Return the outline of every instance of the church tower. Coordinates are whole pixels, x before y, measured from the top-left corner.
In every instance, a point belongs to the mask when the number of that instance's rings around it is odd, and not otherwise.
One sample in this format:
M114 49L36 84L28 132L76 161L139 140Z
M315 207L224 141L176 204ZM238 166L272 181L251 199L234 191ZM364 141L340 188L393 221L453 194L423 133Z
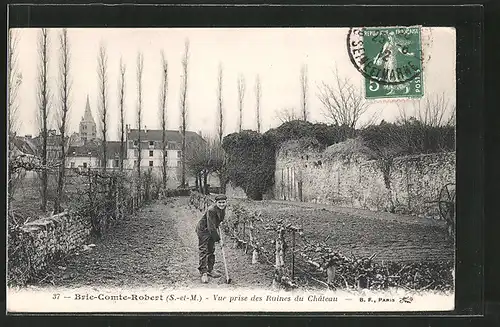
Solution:
M89 96L87 94L87 98L85 110L84 114L79 125L79 133L82 140L86 142L89 141L96 139L96 133L97 131L95 122L91 112L89 100Z

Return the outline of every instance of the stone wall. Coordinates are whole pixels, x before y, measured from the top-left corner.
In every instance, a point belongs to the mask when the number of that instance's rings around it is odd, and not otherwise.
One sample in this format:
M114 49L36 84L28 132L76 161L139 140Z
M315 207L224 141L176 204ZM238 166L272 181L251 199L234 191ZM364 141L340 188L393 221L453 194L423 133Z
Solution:
M225 194L229 197L231 198L242 199L246 199L248 198L243 188L237 186L235 187L230 184L232 183L228 183L226 186L226 190ZM272 187L271 189L264 193L262 198L264 199L262 200L269 200L274 199L274 190Z
M226 194L228 197L235 198L245 198L247 197L244 191L241 187L235 187L230 184L232 183L228 183L226 186Z
M358 153L342 154L334 154L314 149L300 149L283 147L277 154L276 164L274 194L276 199L333 204L379 211L386 211L428 217L439 218L439 212L437 203L439 192L446 183L455 183L455 152L401 157L395 158L389 167L388 174L384 176L381 162L377 160L370 160L368 156Z
M69 214L65 212L50 217L37 220L28 223L14 230L9 230L9 255L8 259L9 269L9 279L22 284L45 269L52 261L72 252L82 247L89 239L91 228L89 219Z

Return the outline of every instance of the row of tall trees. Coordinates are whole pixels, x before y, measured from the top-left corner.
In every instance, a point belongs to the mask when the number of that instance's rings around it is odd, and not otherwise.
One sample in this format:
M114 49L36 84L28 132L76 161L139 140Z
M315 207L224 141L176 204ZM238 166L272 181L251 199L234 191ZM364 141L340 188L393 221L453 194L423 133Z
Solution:
M42 166L46 167L48 163L48 133L50 122L50 117L55 116L59 132L60 147L59 170L57 176L57 193L54 203L54 212L62 211L61 204L64 187L68 132L68 128L71 110L72 77L71 72L71 44L67 29L63 29L57 37L57 44L59 55L58 61L59 69L57 87L57 92L51 89L49 81L49 72L53 63L53 59L50 55L50 49L52 41L52 32L48 29L44 28L39 31L37 48L38 56L37 91L37 119L41 143L38 155ZM111 108L109 106L109 67L107 51L105 44L101 42L97 56L98 104L98 115L99 131L102 138L101 148L102 156L102 169L106 171L109 154L107 146L108 142L110 125L109 118ZM17 47L19 38L14 30L10 30L8 44L8 120L9 136L11 141L16 134L18 120L18 92L22 79L17 62ZM168 71L168 63L162 50L161 55L162 78L160 89L160 119L162 131L162 148L163 152L162 179L163 188L166 188L167 178L167 141L166 137L167 123ZM180 105L182 142L182 173L181 184L186 185L186 160L185 156L186 148L186 133L188 122L187 112L189 48L189 40L185 40L185 51L182 61L183 70ZM125 97L127 67L120 58L118 82L118 98L120 153L119 160L119 167L123 172L126 153L125 136L126 130ZM136 123L138 131L138 162L141 162L141 147L143 107L143 75L144 59L143 54L138 52L136 68L137 88ZM45 168L40 174L41 186L41 210L47 212L48 172ZM137 173L139 180L141 175L141 165L137 164Z
M190 168L192 172L196 177L196 184L201 192L208 192L207 185L207 176L211 173L216 173L219 179L222 191L225 192L225 186L228 181L227 161L227 157L222 147L225 123L224 117L223 94L223 65L219 64L216 95L217 95L217 138L208 140L200 149L198 144L188 151L188 159ZM293 108L287 109L281 112L280 119L289 120L301 119L307 122L308 116L308 80L307 65L302 65L300 73L300 84L301 88L300 103L301 107L300 116L295 115ZM237 80L238 110L238 132L242 132L243 128L243 115L244 101L246 89L246 83L244 75L239 74ZM261 107L262 89L260 76L257 74L254 87L256 106L256 121L257 133L262 133L261 116Z
M47 145L49 118L55 109L61 142L61 165L58 173L57 196L54 206L55 211L61 210L60 200L64 190L66 143L68 122L71 111L71 46L67 30L62 30L59 35L57 45L60 53L58 62L59 68L58 88L57 92L50 90L48 79L49 67L53 64L49 52L51 40L49 29L40 29L38 40L37 114L42 143L40 156L42 165L47 166ZM319 99L323 105L325 117L336 126L347 126L347 130L354 130L361 117L367 112L368 104L358 89L347 79L334 72L334 82L323 82L319 87ZM109 107L109 62L105 44L101 43L97 56L97 62L99 130L102 137L103 170L106 170L108 158L109 114L113 109ZM212 168L202 170L218 173L221 180L221 184L225 184L225 153L220 150L225 131L224 101L223 97L224 71L221 63L218 70L216 95L217 99L217 114L216 139L206 142L206 150L198 152L218 156L207 161ZM196 161L189 152L186 136L188 125L188 97L190 49L189 40L185 41L184 54L181 60L182 70L179 105L182 137L181 148L181 185L186 186L186 169L193 170L187 159ZM16 56L17 37L10 30L9 35L8 73L9 83L9 135L15 133L17 109L17 92L23 76L18 71ZM159 93L159 115L162 132L162 149L163 153L162 172L162 186L166 189L167 179L167 139L166 135L168 98L168 63L162 50L160 67L162 72ZM141 141L143 129L143 78L144 56L140 51L137 56L136 78L137 92L136 115L138 157L137 178L141 179ZM304 64L300 70L300 111L290 108L283 109L278 115L282 121L300 120L309 121L308 97L309 91L308 67ZM126 121L125 108L126 66L120 58L118 82L118 97L120 153L119 168L124 170ZM445 120L443 108L448 105L443 95L437 101L429 102L416 109L414 115L420 115L419 119L430 124L442 124ZM238 131L243 131L243 113L246 85L245 77L240 73L237 78L238 110ZM261 133L261 108L262 88L260 76L256 75L254 90L256 99L256 112L257 132ZM47 211L47 171L41 171L42 210ZM403 116L408 110L401 110ZM53 93L59 95L53 98ZM199 174L201 169L194 173Z

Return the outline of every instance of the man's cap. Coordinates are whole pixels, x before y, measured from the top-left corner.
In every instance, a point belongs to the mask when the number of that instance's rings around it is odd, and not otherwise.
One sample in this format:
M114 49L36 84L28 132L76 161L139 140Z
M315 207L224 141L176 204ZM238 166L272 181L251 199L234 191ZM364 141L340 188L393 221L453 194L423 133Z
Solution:
M215 201L223 200L227 200L227 196L223 194L219 195L218 194L215 198Z

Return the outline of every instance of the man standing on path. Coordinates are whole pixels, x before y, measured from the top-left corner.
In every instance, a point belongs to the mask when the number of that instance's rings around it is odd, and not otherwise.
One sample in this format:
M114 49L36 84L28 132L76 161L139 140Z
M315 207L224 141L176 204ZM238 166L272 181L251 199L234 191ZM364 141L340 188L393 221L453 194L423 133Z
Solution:
M220 224L224 219L225 215L225 211L227 204L227 197L224 195L217 195L215 199L215 205L212 205L204 214L196 227L196 232L198 236L199 244L199 265L198 269L202 277L201 278L202 283L208 283L208 276L215 278L221 277L221 274L213 270L215 262L215 243L219 241L222 247L223 243L218 232L218 228Z

